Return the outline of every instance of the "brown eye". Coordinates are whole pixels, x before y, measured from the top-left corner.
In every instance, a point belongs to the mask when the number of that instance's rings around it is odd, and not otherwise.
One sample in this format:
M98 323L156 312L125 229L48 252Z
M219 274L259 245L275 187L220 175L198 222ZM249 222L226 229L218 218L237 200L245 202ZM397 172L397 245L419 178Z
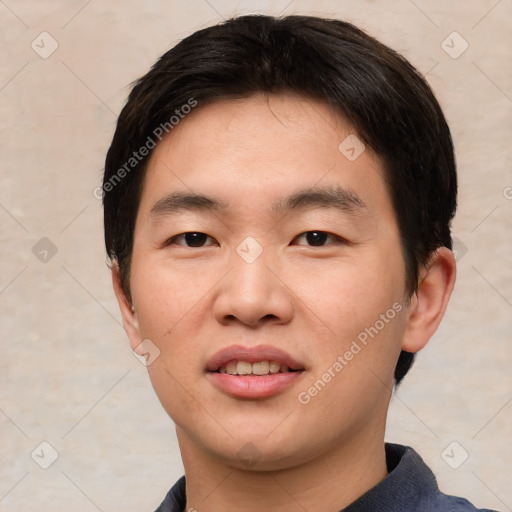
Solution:
M320 246L324 244L328 237L328 234L324 232L316 231L311 231L306 233L306 241L311 245L316 246Z
M206 242L210 237L204 233L198 232L188 232L172 237L166 245L177 245L191 247L202 247L206 245L212 245L210 244L206 244ZM182 240L182 243L177 242Z
M184 233L184 239L187 245L191 247L199 247L203 245L208 237L203 233L192 232L188 233Z
M331 239L335 242L340 242L343 240L338 237L329 233L322 231L308 231L298 236L296 240L305 240L307 245L311 246L316 247L324 246L326 241ZM304 245L303 243L298 245Z

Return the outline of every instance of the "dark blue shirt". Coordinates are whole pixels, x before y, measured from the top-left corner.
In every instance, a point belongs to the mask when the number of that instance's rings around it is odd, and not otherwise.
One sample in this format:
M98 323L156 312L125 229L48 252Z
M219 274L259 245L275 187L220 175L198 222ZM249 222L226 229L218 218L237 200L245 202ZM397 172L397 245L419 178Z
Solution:
M434 475L421 458L412 448L395 444L386 443L386 457L388 474L382 481L340 512L496 512L486 509L477 509L466 500L460 497L448 496L440 492ZM163 502L155 512L185 512L186 502L186 494L185 477L181 477L171 489Z

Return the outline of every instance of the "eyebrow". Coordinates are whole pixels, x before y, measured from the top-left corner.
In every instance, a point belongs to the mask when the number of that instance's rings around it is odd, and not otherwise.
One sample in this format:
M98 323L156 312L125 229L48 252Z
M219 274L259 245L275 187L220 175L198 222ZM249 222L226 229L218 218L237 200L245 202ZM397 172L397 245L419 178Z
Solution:
M344 213L353 214L361 213L368 210L367 206L357 194L350 190L341 186L332 186L330 187L316 187L300 190L278 201L272 205L272 212L277 215L283 215L292 211L322 208L336 208ZM167 216L185 211L221 212L229 209L229 204L216 197L211 197L196 193L182 192L174 192L157 201L150 210L151 217L156 218Z
M331 208L335 208L340 210L345 213L356 213L360 211L367 210L367 206L355 192L341 186L334 186L330 187L314 188L301 190L291 195L280 200L272 206L273 213L280 214L285 214L291 211L302 209Z
M219 211L228 209L228 204L221 200L216 198L194 193L178 192L174 192L157 201L153 206L150 213L154 217L166 216L175 213L179 213L183 211Z

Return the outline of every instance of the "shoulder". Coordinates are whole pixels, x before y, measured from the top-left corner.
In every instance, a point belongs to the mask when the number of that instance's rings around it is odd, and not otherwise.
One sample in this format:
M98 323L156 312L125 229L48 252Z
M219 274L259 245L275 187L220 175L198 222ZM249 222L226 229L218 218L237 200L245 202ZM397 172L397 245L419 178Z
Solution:
M413 448L399 445L389 445L386 447L388 456L394 457L396 462L395 470L400 474L402 482L410 481L416 489L411 492L410 499L415 494L419 498L415 510L423 512L498 512L488 509L478 509L465 498L445 494L441 492L438 486L434 475L417 452Z
M184 512L186 504L186 482L184 476L179 479L169 491L166 496L164 500L160 505L154 512Z
M493 510L487 509L479 509L477 508L464 498L453 496L448 496L440 492L436 500L432 505L431 508L426 509L426 511L435 510L441 512L498 512Z

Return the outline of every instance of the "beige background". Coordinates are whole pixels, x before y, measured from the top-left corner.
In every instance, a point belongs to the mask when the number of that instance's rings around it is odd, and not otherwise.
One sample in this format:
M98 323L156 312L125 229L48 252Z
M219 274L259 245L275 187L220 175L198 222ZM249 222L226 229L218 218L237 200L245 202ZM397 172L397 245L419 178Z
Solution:
M512 0L451 1L266 1L204 0L138 2L1 0L0 5L2 60L0 73L1 131L0 243L1 373L0 430L1 439L0 502L1 511L152 511L182 472L173 426L155 397L143 366L132 356L122 328L104 257L101 203L92 195L101 178L103 160L130 82L145 72L158 56L190 32L236 14L255 12L319 14L351 20L407 56L427 77L437 94L451 125L457 150L460 185L459 211L454 226L460 263L456 291L443 324L392 401L386 438L415 446L436 474L443 490L500 511L512 511L512 387L511 383L512 277L512 72ZM45 471L33 460L50 462L50 448L36 448L45 440L58 452L58 459ZM59 44L56 52L43 59L52 47L50 36ZM42 238L48 236L58 253L43 253L51 246ZM466 42L470 45L459 58L452 58Z

